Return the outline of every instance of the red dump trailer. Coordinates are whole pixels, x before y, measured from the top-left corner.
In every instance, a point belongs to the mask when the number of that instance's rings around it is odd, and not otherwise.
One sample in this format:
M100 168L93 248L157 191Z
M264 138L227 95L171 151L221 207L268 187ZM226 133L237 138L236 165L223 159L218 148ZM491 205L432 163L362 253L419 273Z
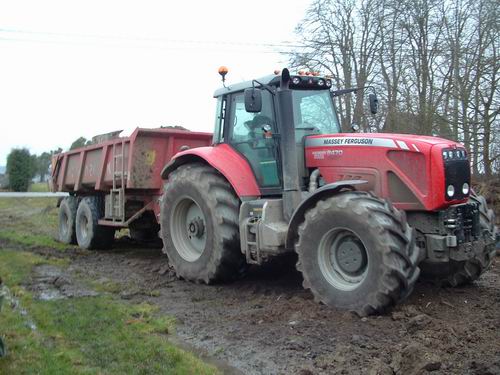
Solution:
M71 195L61 202L59 226L60 240L67 243L77 243L83 247L108 247L114 236L115 229L129 227L132 236L142 239L156 236L158 231L159 199L163 193L162 169L176 153L182 150L211 145L212 133L194 132L170 128L147 129L138 127L129 137L117 137L96 144L56 155L52 161L52 191L67 192ZM76 228L76 211L79 205L88 212L87 218ZM86 225L88 220L97 220L96 230L99 235L94 237L87 233L90 226ZM94 241L84 241L95 237Z

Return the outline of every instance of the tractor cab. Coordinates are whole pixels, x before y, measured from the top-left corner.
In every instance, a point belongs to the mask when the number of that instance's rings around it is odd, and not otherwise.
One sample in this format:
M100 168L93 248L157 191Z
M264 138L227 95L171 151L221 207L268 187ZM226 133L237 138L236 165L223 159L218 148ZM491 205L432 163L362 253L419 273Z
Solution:
M251 167L263 195L279 195L283 189L282 140L283 132L288 132L293 129L295 142L297 163L300 184L303 189L309 174L305 167L304 152L305 138L309 135L331 134L340 133L339 122L330 92L331 80L311 73L306 75L302 73L289 77L288 88L291 94L284 98L277 93L282 90L282 76L277 74L219 89L213 94L217 99L217 107L214 137L214 145L224 143L229 145L246 159ZM292 124L285 124L279 110L280 106L286 107L291 115Z

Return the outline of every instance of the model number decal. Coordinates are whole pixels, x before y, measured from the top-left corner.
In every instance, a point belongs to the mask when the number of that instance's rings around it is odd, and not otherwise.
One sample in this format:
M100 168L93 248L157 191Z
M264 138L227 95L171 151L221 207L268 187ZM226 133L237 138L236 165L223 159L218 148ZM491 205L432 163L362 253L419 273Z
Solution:
M342 156L343 154L343 150L322 150L320 151L313 151L312 154L313 155L313 159L318 160L322 160L326 158L329 158L337 156Z

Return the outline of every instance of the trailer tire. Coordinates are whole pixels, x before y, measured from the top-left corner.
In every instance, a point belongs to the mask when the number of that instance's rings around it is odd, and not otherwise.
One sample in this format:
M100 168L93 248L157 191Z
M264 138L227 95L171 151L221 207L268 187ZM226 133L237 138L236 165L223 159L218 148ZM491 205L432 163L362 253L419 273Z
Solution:
M59 223L58 228L58 237L60 242L67 244L77 244L75 226L76 220L76 216L78 204L78 199L73 196L68 196L61 200L59 207L58 219Z
M165 185L161 205L161 235L164 245L163 249L166 254L178 277L195 282L208 284L219 281L228 281L237 278L245 268L246 264L245 259L240 250L239 229L239 200L227 180L214 169L198 162L181 166L170 174Z
M418 262L419 252L415 242L415 233L407 223L405 213L396 209L388 202L366 192L351 191L341 193L320 201L306 212L304 221L299 228L299 237L295 248L298 255L297 269L303 274L303 288L310 289L316 301L321 302L326 305L355 312L361 316L384 312L410 295L419 274Z
M457 287L471 283L479 278L490 266L494 258L496 251L495 246L497 229L495 225L495 216L493 210L488 208L486 200L483 196L472 193L469 198L469 202L479 204L480 226L482 235L482 239L474 243L475 248L474 257L464 261L455 261L451 260L445 263L428 263L424 262L421 264L423 280L424 279L438 285L443 286Z
M114 240L115 228L99 225L98 221L103 215L103 201L101 197L93 196L82 198L78 206L76 217L76 236L79 247L86 249L107 249L111 248Z

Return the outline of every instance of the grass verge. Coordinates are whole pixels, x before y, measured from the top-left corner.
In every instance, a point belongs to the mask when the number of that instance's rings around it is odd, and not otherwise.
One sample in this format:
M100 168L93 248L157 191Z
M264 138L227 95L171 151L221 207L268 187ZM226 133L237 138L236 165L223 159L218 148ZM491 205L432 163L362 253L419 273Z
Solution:
M203 363L192 354L179 349L168 342L168 334L175 328L172 318L157 315L156 308L148 304L132 305L116 300L108 294L95 297L75 298L53 301L37 301L23 285L29 277L33 267L39 264L55 262L28 252L9 250L0 250L0 273L9 289L26 313L21 315L20 308L7 303L0 314L0 333L5 337L8 349L8 356L0 360L0 374L7 374L205 374L217 374L217 369ZM35 325L37 329L31 329L28 323L29 318ZM59 259L55 264L61 266Z
M12 242L29 247L48 247L63 250L70 246L55 241L55 237L57 230L58 211L56 198L0 198L0 239Z
M39 182L35 183L32 183L30 186L28 190L31 192L49 192L49 187L48 182Z

